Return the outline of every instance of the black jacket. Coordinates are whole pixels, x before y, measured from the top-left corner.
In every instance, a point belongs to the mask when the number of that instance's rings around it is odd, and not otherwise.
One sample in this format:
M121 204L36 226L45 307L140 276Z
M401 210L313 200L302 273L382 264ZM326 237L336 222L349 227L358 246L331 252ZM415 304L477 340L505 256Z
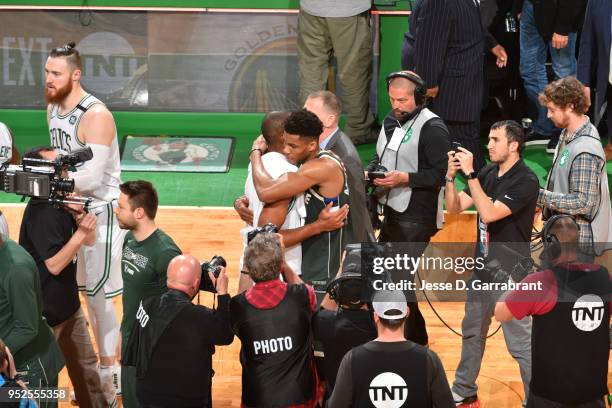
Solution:
M331 151L341 158L344 164L346 169L350 194L349 195L349 223L351 223L354 243L375 242L372 225L368 213L366 205L366 196L364 180L364 168L360 157L351 139L339 129L331 136L325 148Z
M582 27L587 0L531 0L534 7L535 20L538 31L543 38L550 40L554 32L561 35L566 35L573 32L576 32ZM514 12L519 14L525 0L515 0Z
M473 0L418 0L410 16L409 30L405 35L405 41L402 59L403 68L413 70L424 79L427 88L439 87L438 96L431 100L430 109L445 121L454 121L471 122L479 120L482 106L484 75L484 56L485 48L491 49L495 44L491 36L487 36L482 24L480 11Z

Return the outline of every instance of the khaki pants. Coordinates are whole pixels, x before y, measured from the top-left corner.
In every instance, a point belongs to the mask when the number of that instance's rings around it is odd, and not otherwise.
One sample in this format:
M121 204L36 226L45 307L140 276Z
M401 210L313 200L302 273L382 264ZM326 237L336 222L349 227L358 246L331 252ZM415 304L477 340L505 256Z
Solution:
M300 9L298 20L298 62L300 85L300 97L302 104L310 93L327 89L329 63L333 54L337 59L338 75L342 88L342 100L346 117L346 125L344 131L356 144L368 141L374 120L369 103L370 86L372 77L372 38L369 12L363 13L355 16L331 18L312 16Z
M54 335L64 355L69 376L75 391L76 398L80 407L107 407L113 404L114 395L105 395L100 380L98 368L98 360L88 331L87 322L81 308L67 320L53 327Z

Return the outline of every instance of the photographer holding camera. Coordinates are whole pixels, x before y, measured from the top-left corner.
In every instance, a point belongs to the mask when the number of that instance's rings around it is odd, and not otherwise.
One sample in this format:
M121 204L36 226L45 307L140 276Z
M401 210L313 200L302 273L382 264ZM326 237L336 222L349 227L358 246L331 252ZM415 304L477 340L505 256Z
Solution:
M212 355L215 351L215 345L229 345L233 340L229 311L230 297L227 292L228 280L224 267L219 267L217 276L210 271L207 276L202 276L203 271L197 259L190 255L178 255L169 263L167 274L167 292L161 295L150 297L141 301L136 317L137 321L129 339L123 364L136 367L137 377L136 387L139 402L144 407L212 407L211 393L212 369ZM209 279L218 294L218 310L214 310L191 303L201 287L201 280Z
M349 244L346 249L347 252L342 267L335 279L328 284L327 293L318 310L312 318L313 339L321 343L323 352L322 371L319 366L319 376L325 383L325 394L328 399L334 388L339 365L346 352L355 347L374 339L377 333L372 314L366 301L365 278L361 273L361 257L360 244L355 245Z
M47 320L64 355L69 375L79 405L83 407L103 407L112 404L116 395L110 390L103 390L98 370L98 360L88 330L86 318L81 308L76 277L76 256L83 245L91 245L95 239L96 215L84 213L82 208L53 204L47 199L31 198L26 207L21 225L19 243L32 257L36 262L40 276L43 304L43 315ZM59 154L51 147L43 147L30 150L24 155L24 159L55 160Z
M151 183L141 180L124 182L119 187L121 192L115 212L120 228L128 230L123 247L122 263L123 291L123 318L121 323L122 349L121 353L123 358L126 344L136 320L136 316L139 305L142 300L148 297L164 293L167 289L166 285L168 264L175 257L182 252L171 238L156 226L155 219L158 206L158 198L156 190ZM121 379L122 396L124 405L133 408L139 407L136 391L136 371L134 367L123 365Z
M242 406L246 408L251 407L314 407L317 400L317 388L312 349L311 318L316 308L316 301L313 287L305 284L284 262L280 234L260 233L249 244L245 253L245 267L256 285L232 298L230 305L233 332L241 339L242 388ZM282 271L286 283L279 279Z
M413 72L403 71L389 74L387 78L388 94L393 108L384 120L376 147L376 153L367 168L368 177L376 188L375 192L379 204L384 206L384 217L378 242L406 242L419 243L410 256L416 258L421 255L431 238L441 226L442 208L439 197L447 167L445 155L449 148L449 136L447 127L439 117L426 108L425 84L421 78ZM409 339L423 345L429 343L425 323L413 293L408 300L410 311L407 323Z
M488 259L501 258L500 243L512 243L520 255L530 258L529 244L539 187L537 176L529 169L520 156L524 140L523 128L515 121L501 121L492 125L489 136L488 150L491 162L476 174L473 167L473 154L463 147L448 152L448 168L445 193L447 212L460 213L474 204L478 213L477 226L477 257ZM462 327L463 336L461 357L452 389L457 405L474 403L478 400L476 382L485 348L487 333L495 307L495 301L484 299L479 291L469 290ZM508 351L518 361L526 396L529 392L528 386L531 373L530 324L528 318L520 321L504 323L502 327ZM467 188L460 192L456 190L453 180L460 169L467 179ZM491 280L483 270L475 269L471 279Z
M603 408L607 406L604 401L608 391L608 366L610 350L610 341L608 329L610 322L610 303L612 287L608 270L603 266L581 261L579 252L580 238L580 227L572 215L558 214L551 217L543 227L543 247L541 258L549 263L550 267L529 275L521 281L526 284L536 284L541 290L518 289L507 292L495 307L495 318L503 322L532 317L533 324L532 343L533 366L527 408L544 407L562 407Z

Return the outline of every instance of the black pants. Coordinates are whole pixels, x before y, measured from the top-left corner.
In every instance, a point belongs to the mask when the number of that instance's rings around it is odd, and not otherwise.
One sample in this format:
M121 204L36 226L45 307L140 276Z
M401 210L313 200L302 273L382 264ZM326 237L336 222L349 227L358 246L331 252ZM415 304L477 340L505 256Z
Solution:
M526 408L605 408L606 406L603 397L598 400L588 402L572 404L565 404L553 401L534 395L531 390L529 396L527 400L527 404Z
M474 170L477 174L481 168L485 166L486 163L480 142L480 124L478 121L472 122L466 122L444 121L449 130L451 142L459 142L462 146L473 154L474 158L473 163Z
M401 221L385 216L379 238L379 242L409 242L420 243L419 245L411 246L409 257L420 257L426 248L431 238L438 231L435 225L422 224L411 222ZM408 300L409 314L405 328L405 335L407 339L422 345L428 345L428 336L425 321L419 309L418 302L416 302L416 294L414 292L406 294ZM384 210L388 211L388 207Z

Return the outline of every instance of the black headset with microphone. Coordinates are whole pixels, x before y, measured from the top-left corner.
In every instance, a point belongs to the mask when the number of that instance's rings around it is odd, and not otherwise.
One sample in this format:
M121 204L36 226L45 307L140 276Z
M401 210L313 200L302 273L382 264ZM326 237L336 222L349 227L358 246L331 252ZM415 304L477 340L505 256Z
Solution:
M399 71L388 74L386 78L387 90L388 92L390 85L391 81L396 78L403 78L408 80L415 84L414 94L415 104L420 107L426 103L427 97L426 93L427 91L426 85L423 79L414 74L407 71Z
M549 232L556 222L563 218L568 218L572 220L575 225L579 233L580 227L573 216L566 214L556 214L549 218L545 223L541 233L543 248L540 258L544 260L551 261L555 259L561 255L561 243L555 234Z

